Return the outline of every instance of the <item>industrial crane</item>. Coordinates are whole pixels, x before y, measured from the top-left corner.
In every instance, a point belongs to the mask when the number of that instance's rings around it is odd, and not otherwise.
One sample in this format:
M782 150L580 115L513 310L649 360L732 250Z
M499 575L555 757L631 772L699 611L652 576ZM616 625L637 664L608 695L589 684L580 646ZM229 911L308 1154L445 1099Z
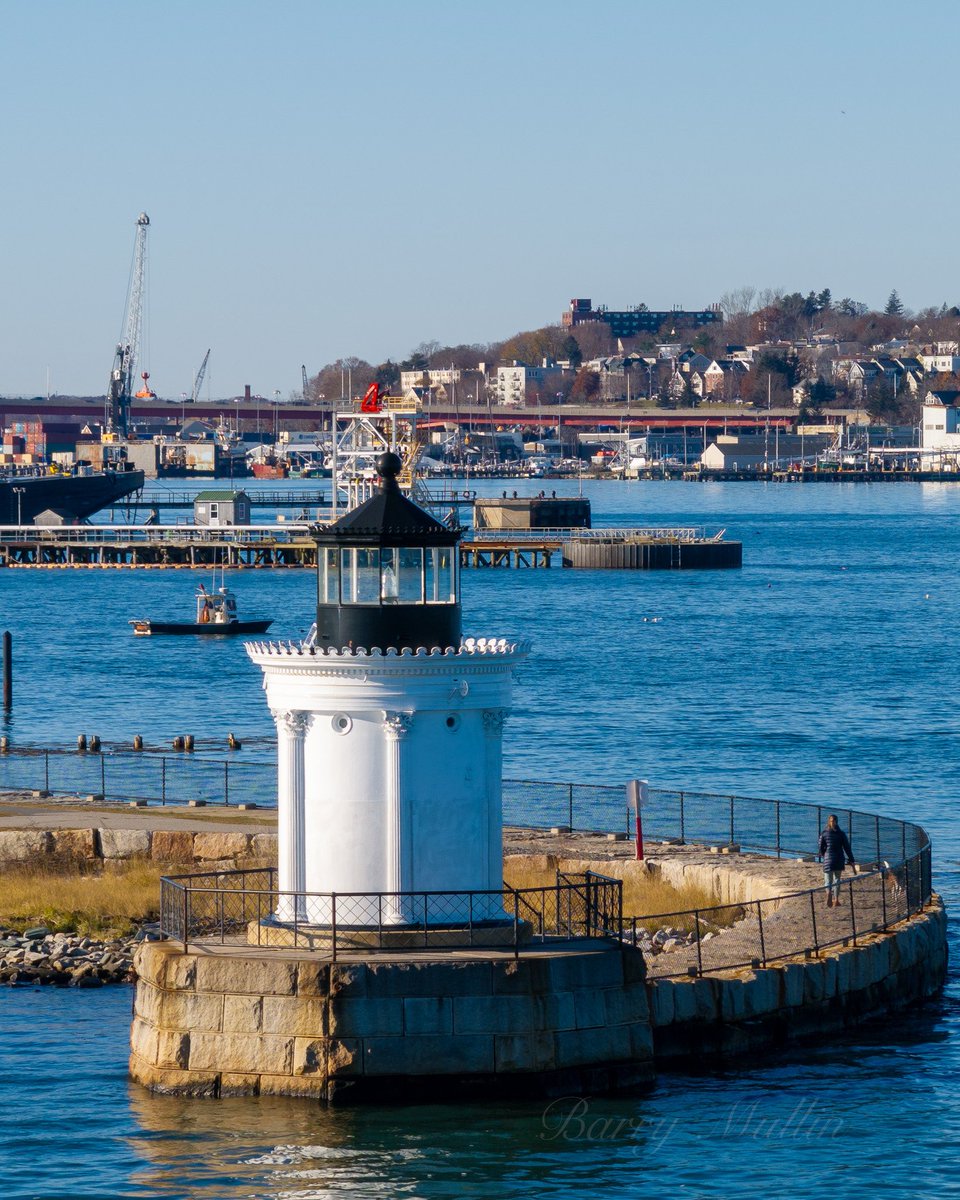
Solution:
M208 348L195 377L191 400L192 403L196 403L199 399L200 393L206 370L211 350Z
M308 380L307 371L305 365L301 365L302 377L302 395L304 403L308 403Z
M127 436L134 372L140 347L146 262L146 241L150 220L145 212L138 216L134 254L128 290L125 318L122 337L117 346L107 394L107 433L114 439ZM142 372L143 387L137 396L154 397L148 385L149 373Z

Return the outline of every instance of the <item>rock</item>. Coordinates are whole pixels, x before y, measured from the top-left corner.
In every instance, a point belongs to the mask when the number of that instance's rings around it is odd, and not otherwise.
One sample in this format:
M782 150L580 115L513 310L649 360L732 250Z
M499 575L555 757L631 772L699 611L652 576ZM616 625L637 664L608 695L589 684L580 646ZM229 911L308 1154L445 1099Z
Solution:
M149 830L131 829L110 829L102 828L98 830L103 857L107 859L124 859L149 856L151 847L151 834Z
M9 831L0 831L0 861L15 862L27 862L45 857L51 850L53 845L52 835L45 831Z
M205 861L213 860L217 861L232 860L247 854L251 836L243 833L197 833L194 837L194 854L197 859Z
M102 980L95 973L89 973L74 978L74 986L81 988L93 988L102 986Z
M49 930L45 927L38 927L26 929L23 935L25 939L32 940L40 939L49 936Z

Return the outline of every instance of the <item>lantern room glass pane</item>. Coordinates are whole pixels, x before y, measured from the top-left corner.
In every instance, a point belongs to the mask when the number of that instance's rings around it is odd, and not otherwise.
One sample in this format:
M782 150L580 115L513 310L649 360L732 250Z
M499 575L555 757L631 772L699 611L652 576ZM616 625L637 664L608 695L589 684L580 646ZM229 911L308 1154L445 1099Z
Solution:
M425 576L426 588L426 598L428 603L456 603L453 548L430 548L427 552Z
M343 550L343 563L341 575L341 591L343 604L378 604L380 597L380 566L378 549L352 548Z
M381 573L380 578L380 596L382 603L387 604L399 603L398 556L398 551L393 548L383 548L380 552Z
M403 548L382 548L381 553L381 601L385 604L397 603L410 604L423 604L423 550L419 548L401 547Z
M399 598L401 603L423 603L423 548L410 548L404 547L395 552L399 559Z
M338 552L336 548L326 548L321 551L318 584L318 599L320 604L337 604L339 600L339 575Z

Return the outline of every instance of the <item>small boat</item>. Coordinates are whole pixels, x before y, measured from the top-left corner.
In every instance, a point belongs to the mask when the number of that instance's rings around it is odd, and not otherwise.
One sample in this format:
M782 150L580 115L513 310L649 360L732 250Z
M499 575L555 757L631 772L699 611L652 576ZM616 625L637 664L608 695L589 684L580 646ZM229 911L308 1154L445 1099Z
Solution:
M162 622L140 619L129 620L136 636L159 634L235 635L265 633L273 620L252 620L242 621L238 619L236 597L224 585L214 592L207 592L204 585L200 583L196 596L196 622Z

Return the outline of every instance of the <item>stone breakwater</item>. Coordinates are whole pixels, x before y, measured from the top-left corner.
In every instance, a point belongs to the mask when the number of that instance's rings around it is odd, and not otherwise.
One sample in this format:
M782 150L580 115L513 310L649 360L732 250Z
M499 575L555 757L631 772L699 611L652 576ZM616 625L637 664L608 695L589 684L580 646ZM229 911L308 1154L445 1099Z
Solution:
M185 829L118 828L103 827L0 830L0 865L28 865L36 867L75 864L102 864L149 860L175 868L194 867L203 870L221 870L268 865L277 861L277 834L264 832L224 831L200 831Z
M87 988L100 987L105 984L134 982L136 978L133 966L133 954L142 935L106 940L94 939L76 933L52 932L39 926L21 933L0 926L0 984L41 984Z

